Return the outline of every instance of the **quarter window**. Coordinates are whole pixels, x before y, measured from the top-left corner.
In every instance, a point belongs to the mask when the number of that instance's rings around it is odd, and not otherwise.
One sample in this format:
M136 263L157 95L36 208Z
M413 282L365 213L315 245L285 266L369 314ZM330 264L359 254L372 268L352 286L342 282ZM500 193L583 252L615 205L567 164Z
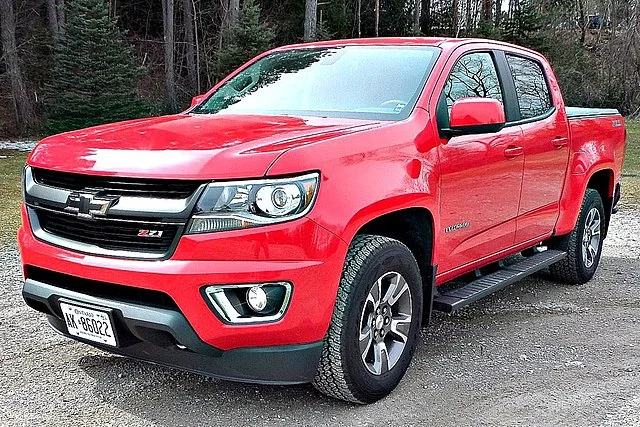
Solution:
M449 112L455 100L462 98L473 97L481 97L492 98L502 102L503 100L501 88L495 66L491 54L482 52L484 53L474 53L468 54L460 58L453 68L444 88L443 93Z
M507 55L507 61L513 77L521 115L521 119L528 119L543 115L551 109L552 105L549 90L546 81L544 73L539 64L534 61L520 57Z

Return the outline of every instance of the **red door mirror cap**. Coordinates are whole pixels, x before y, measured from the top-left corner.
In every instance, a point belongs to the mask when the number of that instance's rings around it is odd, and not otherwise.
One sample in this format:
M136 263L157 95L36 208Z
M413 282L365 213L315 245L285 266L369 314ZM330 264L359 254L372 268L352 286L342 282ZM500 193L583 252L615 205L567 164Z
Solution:
M191 103L191 108L195 107L196 106L202 102L206 95L202 94L203 95L198 95L193 97Z
M472 97L474 98L462 98L455 101L452 106L450 116L450 128L453 130L469 130L476 129L481 130L490 129L484 132L496 132L505 126L506 121L503 104L493 98Z

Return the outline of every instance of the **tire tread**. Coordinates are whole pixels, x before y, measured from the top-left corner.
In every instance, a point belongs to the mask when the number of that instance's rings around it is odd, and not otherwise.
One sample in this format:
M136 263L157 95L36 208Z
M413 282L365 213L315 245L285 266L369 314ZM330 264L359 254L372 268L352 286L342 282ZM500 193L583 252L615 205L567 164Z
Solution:
M372 254L386 246L393 245L398 245L409 251L403 243L390 238L374 235L357 235L354 239L348 250L339 286L334 309L328 332L325 338L321 358L313 383L314 387L328 396L354 403L364 404L373 401L370 397L358 395L348 372L344 365L343 344L343 335L345 331L343 323L351 303L352 290L356 286L363 271L362 267Z
M554 243L553 248L567 252L567 256L560 261L553 264L549 267L551 275L558 281L571 284L582 284L589 280L579 270L579 265L582 261L578 257L578 249L577 245L581 243L579 241L582 232L581 225L584 221L584 215L586 215L586 210L591 204L594 199L599 200L600 198L598 191L588 188L585 193L576 225L572 231L567 235L559 237Z

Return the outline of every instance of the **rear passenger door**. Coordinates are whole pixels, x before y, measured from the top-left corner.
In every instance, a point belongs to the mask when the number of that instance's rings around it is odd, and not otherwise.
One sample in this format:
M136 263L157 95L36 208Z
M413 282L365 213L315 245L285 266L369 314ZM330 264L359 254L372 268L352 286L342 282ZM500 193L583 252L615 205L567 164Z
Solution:
M567 167L569 154L568 139L568 126L564 109L554 101L544 66L534 58L507 53L506 59L513 81L520 117L517 122L523 131L524 141L524 171L521 196L518 212L516 244L532 240L548 234L552 232L559 214L559 202Z

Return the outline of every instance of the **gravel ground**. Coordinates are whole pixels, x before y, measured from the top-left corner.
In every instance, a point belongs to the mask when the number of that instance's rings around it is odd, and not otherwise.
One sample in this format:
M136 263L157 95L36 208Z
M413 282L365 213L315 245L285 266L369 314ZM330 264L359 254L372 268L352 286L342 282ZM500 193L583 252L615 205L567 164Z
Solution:
M640 426L640 296L637 285L640 280L640 209L625 206L613 221L598 275L585 286L554 285L544 272L506 289L454 315L436 314L432 326L423 330L422 341L407 375L395 392L386 399L368 406L354 406L320 396L311 386L282 387L247 385L215 380L113 356L52 333L42 316L26 307L20 297L21 282L18 254L14 247L0 249L1 280L0 295L0 391L0 426L54 425L59 426L103 426L297 425L417 425L462 426L503 425Z

